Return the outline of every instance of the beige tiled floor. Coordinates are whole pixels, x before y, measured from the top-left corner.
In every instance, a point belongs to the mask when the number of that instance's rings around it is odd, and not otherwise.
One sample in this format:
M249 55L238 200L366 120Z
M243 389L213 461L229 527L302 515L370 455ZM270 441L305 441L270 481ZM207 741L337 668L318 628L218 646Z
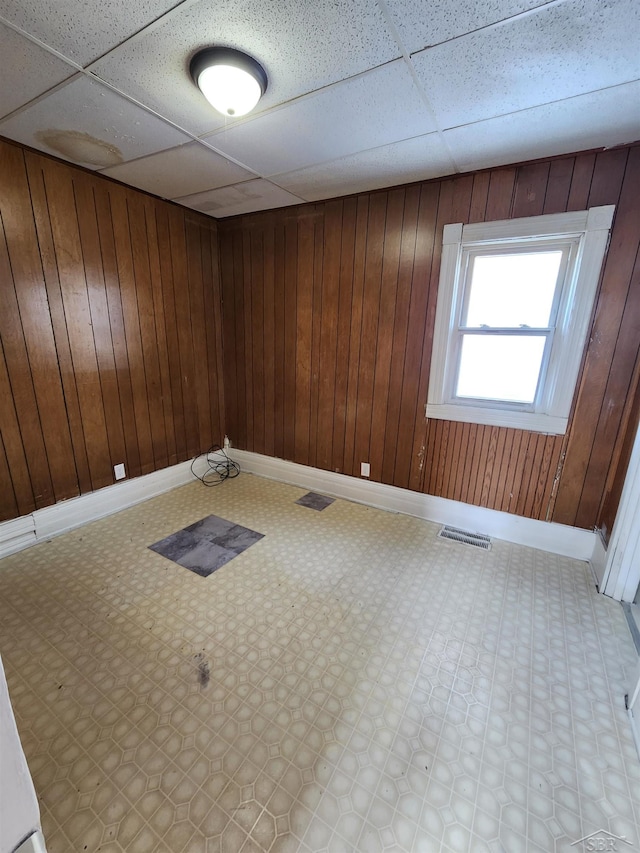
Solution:
M146 852L353 851L577 851L587 847L571 843L599 829L626 836L625 850L640 849L640 770L622 701L636 657L620 606L596 594L587 565L496 541L490 553L436 539L436 525L338 500L321 513L294 504L304 490L245 475L212 490L195 483L0 562L0 644L18 722L40 800L48 851ZM211 512L265 534L264 538L207 579L200 578L145 547Z

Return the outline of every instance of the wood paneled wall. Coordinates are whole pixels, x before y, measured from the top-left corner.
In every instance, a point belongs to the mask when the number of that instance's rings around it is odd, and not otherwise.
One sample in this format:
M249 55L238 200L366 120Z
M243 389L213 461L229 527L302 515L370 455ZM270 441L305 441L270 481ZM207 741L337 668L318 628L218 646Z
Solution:
M113 465L123 461L131 477L188 459L228 433L238 447L358 476L361 461L370 461L373 480L528 516L611 531L640 407L640 146L460 176L223 221L215 221L0 140L0 519L10 518L113 482ZM474 222L565 211L612 203L618 208L567 436L558 437L494 427L424 419L439 271L442 228L448 222ZM224 305L221 317L219 271Z
M549 519L590 529L616 510L615 488L627 430L637 416L629 408L638 384L640 297L638 258L640 203L640 147L631 147L461 176L277 211L249 215L219 222L225 341L226 430L237 447L359 477L361 461L370 461L372 480L541 519ZM565 438L517 430L431 420L424 417L437 291L443 225L452 222L474 222L583 209L602 204L617 204L612 236L569 429Z
M114 482L113 465L124 462L128 476L144 474L187 459L223 437L224 401L216 223L212 220L0 140L0 519L11 518Z

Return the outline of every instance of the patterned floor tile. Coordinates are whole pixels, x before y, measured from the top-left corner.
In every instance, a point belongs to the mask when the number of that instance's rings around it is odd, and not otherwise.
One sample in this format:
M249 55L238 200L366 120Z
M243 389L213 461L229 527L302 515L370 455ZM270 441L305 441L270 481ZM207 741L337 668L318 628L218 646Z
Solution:
M39 798L49 853L134 851L183 853L441 851L572 853L575 840L604 831L623 836L640 850L640 770L623 702L637 661L620 605L596 594L587 564L496 540L490 553L437 539L437 525L337 499L326 514L299 512L302 490L244 474L212 491L195 483L4 559L0 565L0 645L19 728ZM178 530L234 553L234 560L204 578L148 548ZM247 548L243 527L264 537Z

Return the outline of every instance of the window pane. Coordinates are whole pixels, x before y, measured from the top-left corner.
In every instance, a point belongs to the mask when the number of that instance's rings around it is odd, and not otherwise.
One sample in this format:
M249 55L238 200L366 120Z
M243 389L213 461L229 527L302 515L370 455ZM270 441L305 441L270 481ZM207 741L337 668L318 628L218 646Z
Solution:
M555 289L563 253L559 249L554 251L474 256L471 274L470 291L467 308L466 325L473 327L487 326L494 327L545 327L549 325Z
M528 336L478 334L480 335L463 335L460 363L456 393L456 397L476 398L525 403L532 403L535 397L545 344L545 336Z

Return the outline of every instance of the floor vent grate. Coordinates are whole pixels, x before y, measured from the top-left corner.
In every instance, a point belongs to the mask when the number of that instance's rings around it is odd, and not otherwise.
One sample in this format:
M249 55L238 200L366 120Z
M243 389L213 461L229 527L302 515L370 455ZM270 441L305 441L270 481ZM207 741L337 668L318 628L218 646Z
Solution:
M446 525L441 528L437 537L474 546L486 550L491 550L491 540L488 535L466 531Z

